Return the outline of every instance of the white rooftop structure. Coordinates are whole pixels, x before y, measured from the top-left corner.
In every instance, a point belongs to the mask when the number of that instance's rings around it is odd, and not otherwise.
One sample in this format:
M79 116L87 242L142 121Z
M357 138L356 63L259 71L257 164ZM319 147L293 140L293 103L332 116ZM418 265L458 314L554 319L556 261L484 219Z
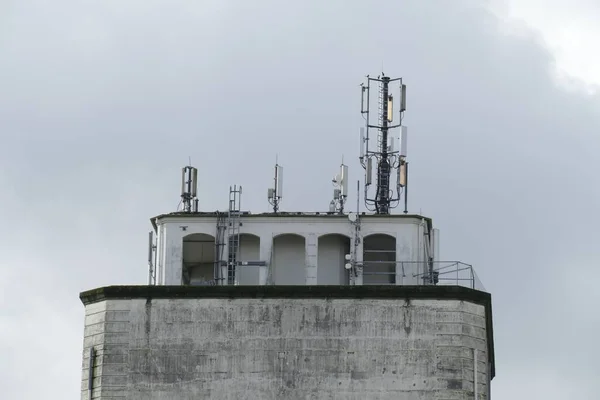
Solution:
M406 88L401 79L391 79L383 74L376 78L368 78L366 85L362 85L361 112L366 122L360 133L360 163L365 170L363 201L370 213L359 212L358 204L355 212L344 211L348 195L348 166L342 163L339 173L333 177L334 190L329 210L325 212L285 212L280 209L283 193L283 168L276 162L273 187L268 189L268 200L273 212L254 214L240 209L242 187L230 187L229 208L222 212L201 212L198 207L197 169L191 166L182 168L182 210L157 216L151 220L154 230L150 233L149 256L149 283L159 285L329 285L428 285L449 283L482 289L471 266L455 261L446 262L439 255L439 232L428 217L408 214L407 128L402 123L406 102ZM372 81L379 85L377 104L377 122L370 120L370 96ZM390 211L403 203L403 213L394 214ZM398 100L397 117L394 121L394 97ZM398 93L393 94L393 82L397 82ZM398 150L394 148L394 138L399 142Z

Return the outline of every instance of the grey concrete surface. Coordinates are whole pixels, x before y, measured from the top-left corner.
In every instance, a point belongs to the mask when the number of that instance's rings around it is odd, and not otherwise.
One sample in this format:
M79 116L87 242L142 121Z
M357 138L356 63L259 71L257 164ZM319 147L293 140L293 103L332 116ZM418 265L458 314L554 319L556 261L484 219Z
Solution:
M88 400L89 348L93 345L97 353L93 371L93 398L105 400L180 400L205 399L376 400L474 399L475 370L477 370L477 399L487 399L491 365L487 307L476 302L447 298L433 299L387 298L252 298L248 296L237 298L131 298L116 296L112 298L87 298L82 375L82 400Z

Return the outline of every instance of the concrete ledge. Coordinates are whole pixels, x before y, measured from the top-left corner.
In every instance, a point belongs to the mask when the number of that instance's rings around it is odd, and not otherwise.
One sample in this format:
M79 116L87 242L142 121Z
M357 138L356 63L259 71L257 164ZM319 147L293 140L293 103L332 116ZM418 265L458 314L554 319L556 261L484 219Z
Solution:
M304 285L232 286L146 286L109 286L94 289L80 293L80 298L85 305L108 299L158 298L273 298L354 298L393 299L445 299L469 301L486 306L491 303L491 294L460 286L405 286L383 285L355 286L325 285L316 285L308 286Z
M402 300L421 299L466 301L485 306L486 312L486 326L489 357L491 364L491 377L495 377L495 363L493 337L491 294L484 292L460 286L396 286L392 285L368 286L338 286L320 285L306 286L302 285L286 286L275 285L271 286L144 286L110 286L97 288L80 293L80 298L85 306L105 300L142 299L184 299L227 298L231 299L246 298L258 298L307 299L313 298L330 299L379 299Z

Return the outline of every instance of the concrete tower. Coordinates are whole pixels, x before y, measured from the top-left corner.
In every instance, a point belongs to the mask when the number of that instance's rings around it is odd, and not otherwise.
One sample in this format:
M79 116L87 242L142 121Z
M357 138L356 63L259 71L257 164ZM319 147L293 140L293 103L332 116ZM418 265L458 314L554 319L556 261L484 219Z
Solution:
M491 295L485 292L471 266L458 261L446 262L439 257L439 233L429 218L407 212L408 164L406 157L406 128L402 126L406 89L402 81L379 76L362 87L366 127L361 132L361 163L366 170L364 203L375 212L344 212L348 191L348 167L343 164L334 179L334 194L328 212L282 212L283 193L282 166L276 164L274 184L267 193L273 212L254 214L240 209L242 187L232 186L228 210L221 212L201 212L198 205L196 168L189 166L182 170L182 210L151 218L148 261L149 267L148 286L106 286L79 294L86 310L83 353L82 399L133 400L252 399L263 400L350 399L361 400L490 399L490 383L495 374L491 303ZM380 82L378 124L369 123L369 93L372 81ZM394 126L392 83L399 81L399 119ZM377 149L371 150L368 146L370 128L378 130ZM393 128L399 128L400 150L393 150ZM391 210L404 200L404 214L393 214ZM369 193L372 180L378 183Z

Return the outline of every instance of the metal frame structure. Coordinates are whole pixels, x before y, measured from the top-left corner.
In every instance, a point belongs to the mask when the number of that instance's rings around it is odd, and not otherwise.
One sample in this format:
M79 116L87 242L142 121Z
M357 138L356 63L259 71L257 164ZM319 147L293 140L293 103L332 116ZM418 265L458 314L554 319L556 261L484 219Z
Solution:
M361 131L361 147L360 162L366 172L365 181L365 194L364 199L367 209L378 214L389 214L390 210L399 204L403 189L407 185L406 140L406 128L402 126L402 122L406 101L406 87L402 82L402 78L391 79L382 73L378 78L373 78L367 75L367 84L361 84L361 113L365 119L366 125ZM378 109L378 124L372 124L370 117L370 100L371 82L377 82L379 86ZM400 103L397 124L393 125L393 96L390 89L390 84L397 81L400 83ZM369 188L372 178L373 158L377 164L375 197L369 197ZM395 150L393 146L393 138L390 131L401 127L401 150ZM376 129L378 133L377 138L377 149L373 150L369 148L370 129ZM392 170L398 170L398 174L395 193L390 189ZM405 193L405 213L407 213L407 206Z
M412 275L413 278L419 278L420 283L417 285L443 285L452 284L485 291L472 265L459 261L368 261L363 261L362 265L363 269L363 276L388 275L397 275L398 265L402 273L401 277L406 277L405 269L418 265L421 272ZM396 269L392 272L370 272L369 267L377 264L396 264ZM394 285L403 284L395 281ZM387 252L386 249L380 252Z
M239 258L240 242L240 227L241 201L242 187L234 185L232 188L230 185L229 203L229 207L227 219L228 225L228 252L227 275L227 285L235 285L235 273Z

